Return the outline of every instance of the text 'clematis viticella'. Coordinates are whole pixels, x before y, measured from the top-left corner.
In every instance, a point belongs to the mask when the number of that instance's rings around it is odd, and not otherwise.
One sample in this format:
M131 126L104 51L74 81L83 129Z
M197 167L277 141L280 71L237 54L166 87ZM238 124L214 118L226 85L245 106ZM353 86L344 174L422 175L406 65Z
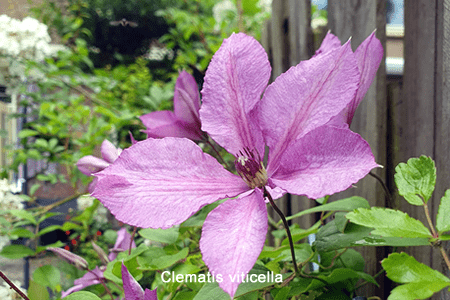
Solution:
M356 60L349 43L332 49L299 64L278 77L273 83L267 86L271 71L267 56L261 45L252 37L238 33L225 40L212 59L205 76L200 113L202 127L217 143L236 156L235 165L239 176L231 173L192 141L180 138L146 139L125 150L111 166L96 174L98 183L93 194L121 221L138 227L168 228L184 221L204 206L220 199L230 198L208 214L203 226L200 247L204 261L213 275L221 274L220 287L233 297L240 282L233 276L249 273L264 246L268 226L265 195L279 196L285 192L317 198L344 190L363 177L373 168L377 166L368 144L357 134L348 129L327 125L331 118L339 114L354 99L361 79ZM269 148L267 168L263 165L262 158L266 144Z

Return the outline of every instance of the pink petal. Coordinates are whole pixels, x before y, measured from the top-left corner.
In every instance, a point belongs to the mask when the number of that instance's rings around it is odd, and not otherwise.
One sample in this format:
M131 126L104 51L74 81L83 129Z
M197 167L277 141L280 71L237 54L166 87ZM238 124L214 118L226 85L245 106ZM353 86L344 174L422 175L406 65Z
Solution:
M172 111L157 111L141 116L140 118L143 123L147 128L144 132L147 133L148 137L156 138L171 137L183 137L194 140L200 140L202 135L199 127L191 124L185 123L179 120Z
M61 258L65 260L69 263L74 265L76 268L81 269L88 269L88 265L87 261L83 258L67 250L60 248L59 248L50 247L46 249L49 250Z
M70 294L74 292L79 291L84 288L93 285L100 284L102 279L104 278L103 273L104 272L100 270L98 266L93 270L89 271L88 272L84 274L84 276L74 281L75 286L71 288L66 291L62 291L61 299L62 298L63 298Z
M121 149L117 149L111 142L105 139L102 144L101 146L101 150L102 158L109 163L113 163L118 157L121 151Z
M347 123L350 125L357 107L364 97L368 90L376 74L382 59L384 51L380 41L375 37L375 30L357 49L355 52L355 56L358 64L358 68L361 76L359 88L357 92L356 96L353 101L349 104L348 109L348 116Z
M117 237L114 247L110 250L111 252L108 257L110 261L112 261L116 258L118 253L127 250L129 250L131 243L131 248L135 248L136 246L135 242L131 240L131 234L129 234L126 228L121 228L121 229L117 231L118 236Z
M144 291L142 288L129 272L124 264L122 263L121 271L122 275L123 286L126 300L144 300Z
M152 290L146 289L145 290L144 300L158 300L157 297L157 289Z
M343 128L348 128L352 121L355 111L367 92L375 76L382 59L384 50L379 40L375 36L375 30L357 49L354 54L357 62L360 75L360 83L356 94L352 101L336 116L331 119L327 124Z
M84 174L88 176L90 176L94 173L98 172L104 169L110 165L111 164L102 159L95 157L91 155L87 155L89 156L85 156L78 160L77 164L76 164L79 170Z
M217 200L235 196L249 189L240 177L227 171L211 156L202 152L201 148L190 140L177 138L150 139L139 142L124 151L116 161L108 168L97 174L98 180L93 196L100 200L120 221L137 227L167 228L183 222L202 207Z
M328 31L326 35L321 44L320 48L316 51L314 56L316 56L322 54L340 47L341 46L341 42L338 37L334 35L329 31Z
M197 84L193 76L186 72L187 71L182 71L179 76L177 80L175 85L174 98L174 112L178 119L186 123L191 124L200 128L201 126L199 117L200 101L200 97Z
M222 277L223 281L219 282L219 286L233 298L237 288L241 281L241 275L246 275L252 268L262 250L265 240L268 226L266 205L264 201L262 191L256 188L253 192L235 199L228 200L210 212L205 221L202 230L202 235L200 241L200 247L204 262L208 267L212 275Z
M271 70L267 55L262 47L255 39L240 32L239 34L232 34L229 38L224 40L221 47L214 55L206 72L202 93L202 106L200 110L200 116L202 123L202 129L207 132L214 140L232 154L236 154L246 147L257 150L262 156L264 152L264 146L260 130L252 110L259 101L269 79Z
M260 104L259 111L261 115L261 125L266 142L270 149L269 156L268 171L275 171L281 155L290 144L310 131L324 124L344 109L355 95L359 80L359 74L350 45L348 42L344 46L312 58L297 65L278 77L275 82L269 85Z
M280 165L274 174L270 174L273 183L290 193L300 195L305 195L311 198L315 199L342 191L346 189L369 173L372 168L378 167L375 161L369 145L361 136L347 129L343 129L325 125L310 132L302 138L294 143L283 154L280 160Z

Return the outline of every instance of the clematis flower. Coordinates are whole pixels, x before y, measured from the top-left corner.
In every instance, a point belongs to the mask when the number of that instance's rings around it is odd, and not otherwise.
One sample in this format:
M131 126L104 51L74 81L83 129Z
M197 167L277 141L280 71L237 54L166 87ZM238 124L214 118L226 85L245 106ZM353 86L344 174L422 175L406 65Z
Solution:
M112 261L116 258L118 253L121 252L125 251L130 249L130 245L131 243L131 248L135 248L136 246L135 242L133 240L132 242L132 237L125 228L121 228L121 229L117 231L118 236L115 243L114 248L110 249L110 253L108 257L109 260Z
M85 275L80 278L76 279L74 282L74 286L70 288L66 291L62 291L61 298L63 298L67 296L72 293L79 291L89 286L99 284L105 279L103 275L104 271L107 270L105 266L100 267L100 269L97 265L94 270L89 270Z
M355 97L361 78L356 59L348 43L314 57L291 68L266 87L271 71L267 56L261 45L251 37L239 32L226 39L213 57L206 73L202 94L203 103L199 113L203 128L216 142L236 157L235 164L238 176L230 172L193 142L183 138L148 139L137 143L124 151L112 165L95 175L99 179L93 194L121 221L138 227L167 228L183 222L204 206L220 199L230 198L210 212L203 225L200 247L204 261L213 275L221 275L220 287L232 297L241 281L236 275L247 274L255 263L264 245L268 226L265 197L279 195L286 192L318 198L344 190L363 177L377 165L367 142L349 129L327 125L331 118L339 114ZM269 149L267 167L261 162L266 145Z
M201 140L204 134L201 130L201 123L199 118L200 98L197 85L194 77L185 71L181 71L175 85L174 100L174 111L157 111L141 116L140 119L147 128L144 132L150 137L156 138L169 137L183 137L195 140Z
M346 127L350 126L356 110L362 100L367 92L374 78L383 57L383 48L379 40L375 36L375 30L356 50L354 54L357 62L358 69L360 73L360 80L358 89L352 101L336 116L332 118L328 124L340 127ZM320 48L316 51L315 56L321 55L321 54L340 47L341 43L338 37L328 32L323 41Z
M93 271L88 269L88 264L85 259L67 250L59 248L47 248L63 259L72 264L76 267L83 270L87 270L87 272L82 277L75 280L74 282L74 286L70 288L66 291L62 291L61 299L70 294L81 290L88 286L99 284L105 280L104 273L106 269L106 265L98 267L97 265ZM127 232L126 228L122 228L117 232L118 236L115 244L109 257L107 257L103 250L97 245L93 243L94 250L99 254L100 258L105 265L110 261L114 260L117 256L118 252L129 250L131 239L131 235ZM134 241L131 242L132 248L136 247ZM148 300L146 297L144 300Z
M112 143L105 139L101 146L101 154L103 159L96 157L91 155L85 156L78 160L77 165L78 169L84 174L88 176L91 176L96 173L104 169L114 162L118 157L123 150L120 148L116 148ZM89 186L88 189L91 194L93 190L97 181L95 177Z
M133 278L124 264L122 263L121 271L122 275L123 286L126 300L157 300L157 289L152 290L146 289L144 291L137 281Z

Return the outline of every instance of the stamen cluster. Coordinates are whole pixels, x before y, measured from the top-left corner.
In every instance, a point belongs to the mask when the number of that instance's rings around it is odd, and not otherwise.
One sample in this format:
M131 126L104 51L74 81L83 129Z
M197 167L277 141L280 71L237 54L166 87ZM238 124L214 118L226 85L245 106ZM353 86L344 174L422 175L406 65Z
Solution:
M251 189L258 187L261 188L265 186L268 179L266 170L263 164L259 154L257 151L252 151L248 148L244 148L244 150L239 152L235 161L235 166L238 173Z

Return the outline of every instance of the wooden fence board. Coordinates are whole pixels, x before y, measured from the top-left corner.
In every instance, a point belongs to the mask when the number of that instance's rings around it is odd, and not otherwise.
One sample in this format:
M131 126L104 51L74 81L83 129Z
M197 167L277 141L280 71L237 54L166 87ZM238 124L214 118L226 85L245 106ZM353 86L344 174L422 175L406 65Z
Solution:
M395 108L397 112L395 121L399 131L395 132L398 148L395 157L396 162L405 161L409 158L424 155L430 156L436 161L437 173L437 181L435 193L428 203L434 221L440 200L446 189L450 188L449 154L450 146L449 132L450 118L450 109L448 84L450 77L448 70L450 66L449 13L450 1L446 0L428 1L424 0L405 0L405 51L404 94L401 102ZM428 247L420 247L406 250L419 261L441 271L445 270L442 263L442 258L438 250ZM413 207L400 200L402 210L407 211L411 216L419 219L427 225L427 221L422 207ZM450 299L450 294L444 289L439 295L435 295L430 299Z

